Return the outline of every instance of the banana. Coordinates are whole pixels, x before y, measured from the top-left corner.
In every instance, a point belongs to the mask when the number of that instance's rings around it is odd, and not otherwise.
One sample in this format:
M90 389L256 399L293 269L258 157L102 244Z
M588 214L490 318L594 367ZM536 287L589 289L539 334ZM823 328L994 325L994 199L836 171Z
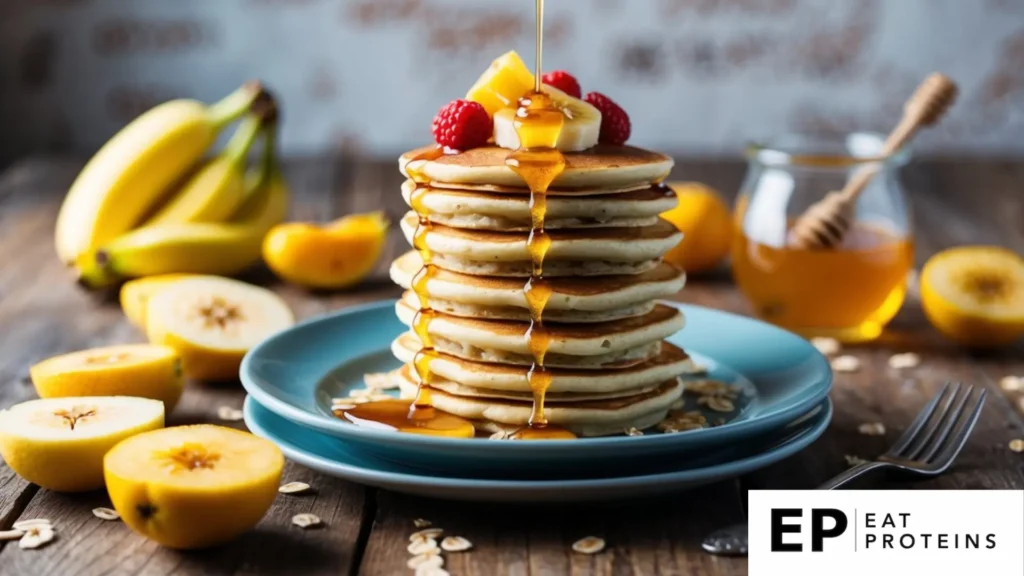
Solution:
M111 285L124 278L173 273L185 273L231 275L240 272L259 260L263 238L272 227L282 222L287 214L290 193L286 183L275 162L273 150L274 129L267 128L265 155L257 174L247 177L248 195L230 223L179 223L147 226L128 233L81 258L78 265L80 282L89 287L97 288Z
M254 113L244 119L222 152L215 158L207 163L151 218L143 226L156 226L168 224L195 222L221 222L227 220L238 208L244 196L245 164L249 150L260 133L262 121L261 116Z
M55 229L55 242L58 255L66 263L74 263L81 255L106 243L136 226L142 217L162 199L170 186L201 159L222 128L246 112L262 91L260 84L252 81L215 104L209 105L193 100L175 100L160 105L138 117L107 142L87 164L71 186L60 210Z
M598 143L602 116L599 110L587 102L573 97L551 86L545 85L541 89L551 97L553 104L563 111L565 120L556 145L557 149L564 152L578 152L592 147ZM506 107L495 112L493 119L495 144L503 148L515 150L520 147L520 140L515 127L516 119L516 107Z

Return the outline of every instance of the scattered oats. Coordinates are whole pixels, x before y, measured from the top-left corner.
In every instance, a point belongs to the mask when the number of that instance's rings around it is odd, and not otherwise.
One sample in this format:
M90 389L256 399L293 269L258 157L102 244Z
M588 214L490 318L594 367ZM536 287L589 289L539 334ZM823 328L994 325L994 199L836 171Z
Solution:
M472 547L472 543L466 539L460 536L448 536L441 541L440 546L444 551L451 552L459 552L468 550Z
M504 430L499 429L493 433L487 438L490 440L504 440L508 439L508 433Z
M605 541L600 538L592 536L588 536L577 541L572 545L572 549L577 552L585 554L596 554L604 550L606 545Z
M243 418L243 411L227 406L222 406L218 408L217 415L220 420L227 421L241 421Z
M102 507L97 507L92 510L93 515L103 520L118 520L120 517L118 512L110 508Z
M19 542L19 548L24 549L35 549L45 545L54 539L55 533L52 526L33 526L25 531Z
M681 397L673 402L670 406L670 410L681 410L685 407L685 402Z
M855 466L869 462L869 461L865 459L858 456L852 455L845 455L844 457L847 465L851 467Z
M694 363L691 368L688 372L688 374L693 375L700 375L707 374L708 370L707 366Z
M13 530L0 531L0 541L6 541L19 539L26 533L21 530L15 530L11 529Z
M414 570L418 570L422 567L440 568L444 565L444 560L440 553L440 549L434 549L425 553L411 557L407 562L407 567Z
M629 427L624 430L624 434L628 436L643 436L644 434L643 432L635 427Z
M1004 377L1000 381L1000 386L1004 391L1011 392L1020 392L1024 391L1024 377L1011 376Z
M1009 447L1011 451L1019 453L1024 452L1024 439L1018 439L1020 438L1009 441Z
M676 428L668 426L665 427L661 429L663 433L667 434L671 434L680 432L680 430Z
M415 528L421 529L428 528L432 526L432 522L428 520L421 518L417 518L412 521Z
M322 520L314 514L308 513L304 513L293 516L292 523L297 526L304 529L320 526L322 524Z
M311 487L308 483L294 481L287 483L279 487L278 492L284 494L300 494L309 491Z
M705 397L709 399L706 404L708 408L717 412L731 412L735 410L735 407L732 401L724 398L712 397Z
M856 357L848 355L844 355L834 358L831 362L831 368L837 372L854 372L860 369L861 361Z
M48 519L37 518L35 519L30 519L14 522L12 528L16 530L27 530L34 527L45 526L52 526L52 522Z
M860 434L871 436L883 436L886 431L885 426L879 422L874 422L870 423L863 423L857 427Z
M895 369L916 368L920 363L920 356L912 352L907 353L895 354L890 357L888 361L889 367Z
M393 378L392 378L390 373L370 373L365 375L364 376L364 382L367 388L377 390L388 390L398 388L398 382Z
M822 354L828 356L838 353L840 349L840 344L838 340L832 338L822 337L811 338L811 344Z
M433 550L438 550L438 544L436 540L432 538L422 538L411 541L406 550L411 554L415 556L423 554Z
M731 398L735 398L739 395L739 391L738 387L719 381L705 379L686 383L684 387L684 393L703 397L710 396L715 396Z
M433 539L440 538L443 534L443 529L441 528L433 527L420 530L411 534L408 541L412 542L419 540Z
M450 576L449 572L441 567L425 566L426 567L417 568L414 576Z

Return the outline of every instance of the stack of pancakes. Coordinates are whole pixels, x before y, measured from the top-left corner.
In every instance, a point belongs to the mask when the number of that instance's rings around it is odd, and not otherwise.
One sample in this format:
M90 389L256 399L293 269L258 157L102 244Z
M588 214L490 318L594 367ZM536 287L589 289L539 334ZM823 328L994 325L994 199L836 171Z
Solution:
M543 263L543 275L553 292L543 312L544 326L551 339L544 362L552 377L543 409L549 423L584 436L619 434L630 428L644 429L660 422L683 391L679 376L691 367L686 352L662 340L682 328L685 320L678 309L655 302L678 292L684 286L685 274L660 258L680 241L681 234L658 215L676 205L676 194L659 183L669 174L673 160L663 155L632 147L600 145L581 153L565 153L566 168L548 189L545 228L552 241ZM414 173L421 185L409 180L403 185L404 198L420 212L409 211L400 224L411 244L422 217L430 223L419 231L421 246L428 249L435 269L420 286L435 314L427 328L435 350L430 363L429 393L435 408L474 421L480 430L510 430L528 425L534 398L527 375L533 361L527 335L531 319L524 290L533 266L526 244L531 230L530 193L522 179L505 164L509 150L489 147L423 160L425 148L402 155L399 166L407 177ZM411 327L421 302L412 290L413 280L424 264L419 253L411 251L393 261L391 279L407 290L397 305L398 318ZM392 351L405 365L397 374L404 397L415 395L419 377L412 363L421 343L412 329L394 341Z

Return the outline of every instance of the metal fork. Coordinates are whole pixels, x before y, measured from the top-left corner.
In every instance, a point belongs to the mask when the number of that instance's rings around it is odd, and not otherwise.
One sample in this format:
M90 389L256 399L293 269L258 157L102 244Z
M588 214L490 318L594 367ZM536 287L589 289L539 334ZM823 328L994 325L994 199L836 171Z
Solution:
M969 437L980 415L987 393L984 388L972 385L964 386L959 383L946 383L940 392L933 397L917 416L911 425L889 450L874 461L862 463L847 470L821 485L818 489L829 490L837 488L870 471L885 468L922 476L936 476L947 470L958 455ZM748 528L746 524L738 524L710 534L702 544L703 549L712 554L742 556L748 553Z

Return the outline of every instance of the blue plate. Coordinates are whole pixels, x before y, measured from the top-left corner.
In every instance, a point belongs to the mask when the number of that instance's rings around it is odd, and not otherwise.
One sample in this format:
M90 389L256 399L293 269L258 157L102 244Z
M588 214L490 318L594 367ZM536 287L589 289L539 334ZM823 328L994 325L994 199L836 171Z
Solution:
M244 406L245 423L253 433L275 442L289 459L325 474L367 485L403 493L454 500L508 502L564 502L625 499L683 490L744 474L770 465L800 451L820 436L828 426L832 415L832 403L826 399L806 414L770 434L740 446L733 446L713 456L706 455L698 460L677 458L662 462L660 470L649 474L606 477L580 477L562 480L511 480L425 474L401 464L373 459L341 442L278 416L248 396Z
M745 390L737 412L728 416L726 425L676 434L653 434L635 437L622 436L561 441L511 442L442 438L370 429L342 421L330 414L331 398L347 396L352 388L362 388L365 373L388 371L398 366L389 349L393 339L406 329L395 317L392 300L347 309L301 323L273 336L251 350L242 361L240 376L245 389L265 408L298 424L347 441L351 448L373 454L375 458L387 459L437 472L471 470L476 474L496 477L548 475L589 467L602 468L611 460L625 467L687 454L695 454L755 438L776 429L820 404L831 388L832 376L826 359L805 340L789 332L749 318L692 305L677 305L686 314L687 326L668 340L688 351L698 363L708 366L710 378L740 384Z

